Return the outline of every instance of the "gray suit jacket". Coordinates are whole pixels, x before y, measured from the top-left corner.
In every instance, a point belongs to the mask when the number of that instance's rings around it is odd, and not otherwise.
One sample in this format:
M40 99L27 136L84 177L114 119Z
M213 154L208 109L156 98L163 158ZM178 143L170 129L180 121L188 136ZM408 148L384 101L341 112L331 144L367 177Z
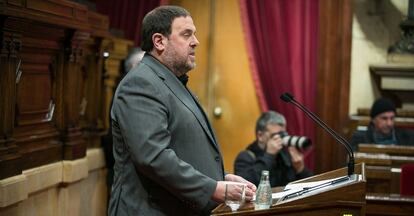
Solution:
M216 189L216 181L225 179L222 158L217 141L205 114L196 99L184 86L175 75L151 55L146 54L140 64L126 75L119 85L114 97L111 114L113 130L114 155L115 159L114 172L114 179L109 206L109 215L207 215L217 204L209 200Z

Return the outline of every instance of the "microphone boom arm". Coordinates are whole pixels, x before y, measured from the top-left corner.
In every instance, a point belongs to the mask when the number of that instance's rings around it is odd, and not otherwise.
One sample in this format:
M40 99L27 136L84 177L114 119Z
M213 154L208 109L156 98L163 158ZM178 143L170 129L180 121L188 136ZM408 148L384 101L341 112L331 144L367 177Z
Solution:
M355 165L354 155L353 151L348 141L346 140L335 131L329 127L329 126L313 113L310 111L304 106L298 102L293 98L293 96L288 93L283 93L280 98L284 101L288 103L290 102L291 103L297 107L302 111L315 122L326 131L340 143L345 147L347 151L349 156L348 169L348 176L354 174L354 163Z
M342 145L344 145L349 154L353 156L353 152L351 148L350 149L350 144L342 137L335 131L328 126L316 116L312 113L305 107L298 103L296 102L298 101L294 100L291 102L299 107L298 108L305 112L313 121L321 123L321 127L326 130L332 136L339 138L338 142L339 141ZM309 112L306 112L307 111Z

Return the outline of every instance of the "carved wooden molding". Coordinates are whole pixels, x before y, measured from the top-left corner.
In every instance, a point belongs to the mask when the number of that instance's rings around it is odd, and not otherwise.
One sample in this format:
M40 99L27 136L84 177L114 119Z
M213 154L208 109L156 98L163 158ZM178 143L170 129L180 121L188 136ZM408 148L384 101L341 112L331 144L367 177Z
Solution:
M1 44L1 55L5 55L12 58L16 58L17 57L17 53L21 50L21 38L20 40L21 35L19 34L14 33L6 31L2 32L2 35L3 33Z
M70 28L79 29L83 29L85 30L90 28L88 24L88 10L86 6L69 1L55 0L34 0L16 1L12 1L0 0L0 5L4 6L0 13L7 16L17 17L37 21L43 23L55 24L58 23L62 26Z

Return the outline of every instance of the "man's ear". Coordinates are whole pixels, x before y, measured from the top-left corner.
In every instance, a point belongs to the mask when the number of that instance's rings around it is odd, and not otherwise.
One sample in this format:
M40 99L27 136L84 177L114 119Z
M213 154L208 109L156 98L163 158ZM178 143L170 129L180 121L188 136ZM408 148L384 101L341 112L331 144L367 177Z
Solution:
M263 142L263 134L265 134L261 131L257 131L256 134L257 139L259 142Z
M158 33L156 33L152 35L152 39L154 47L158 52L160 51L164 51L166 43L166 36L165 38L162 34Z

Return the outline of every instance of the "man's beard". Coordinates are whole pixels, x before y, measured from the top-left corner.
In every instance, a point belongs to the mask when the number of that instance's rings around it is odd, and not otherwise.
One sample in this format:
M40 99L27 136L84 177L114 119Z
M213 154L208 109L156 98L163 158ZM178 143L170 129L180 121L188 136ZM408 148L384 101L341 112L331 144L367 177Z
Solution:
M388 135L392 134L394 127L388 127L380 132L384 135Z
M179 55L171 48L170 48L166 50L166 51L164 60L167 67L169 67L177 76L182 75L195 68L196 64L195 62L189 63L186 61L189 59L183 58L179 58Z

